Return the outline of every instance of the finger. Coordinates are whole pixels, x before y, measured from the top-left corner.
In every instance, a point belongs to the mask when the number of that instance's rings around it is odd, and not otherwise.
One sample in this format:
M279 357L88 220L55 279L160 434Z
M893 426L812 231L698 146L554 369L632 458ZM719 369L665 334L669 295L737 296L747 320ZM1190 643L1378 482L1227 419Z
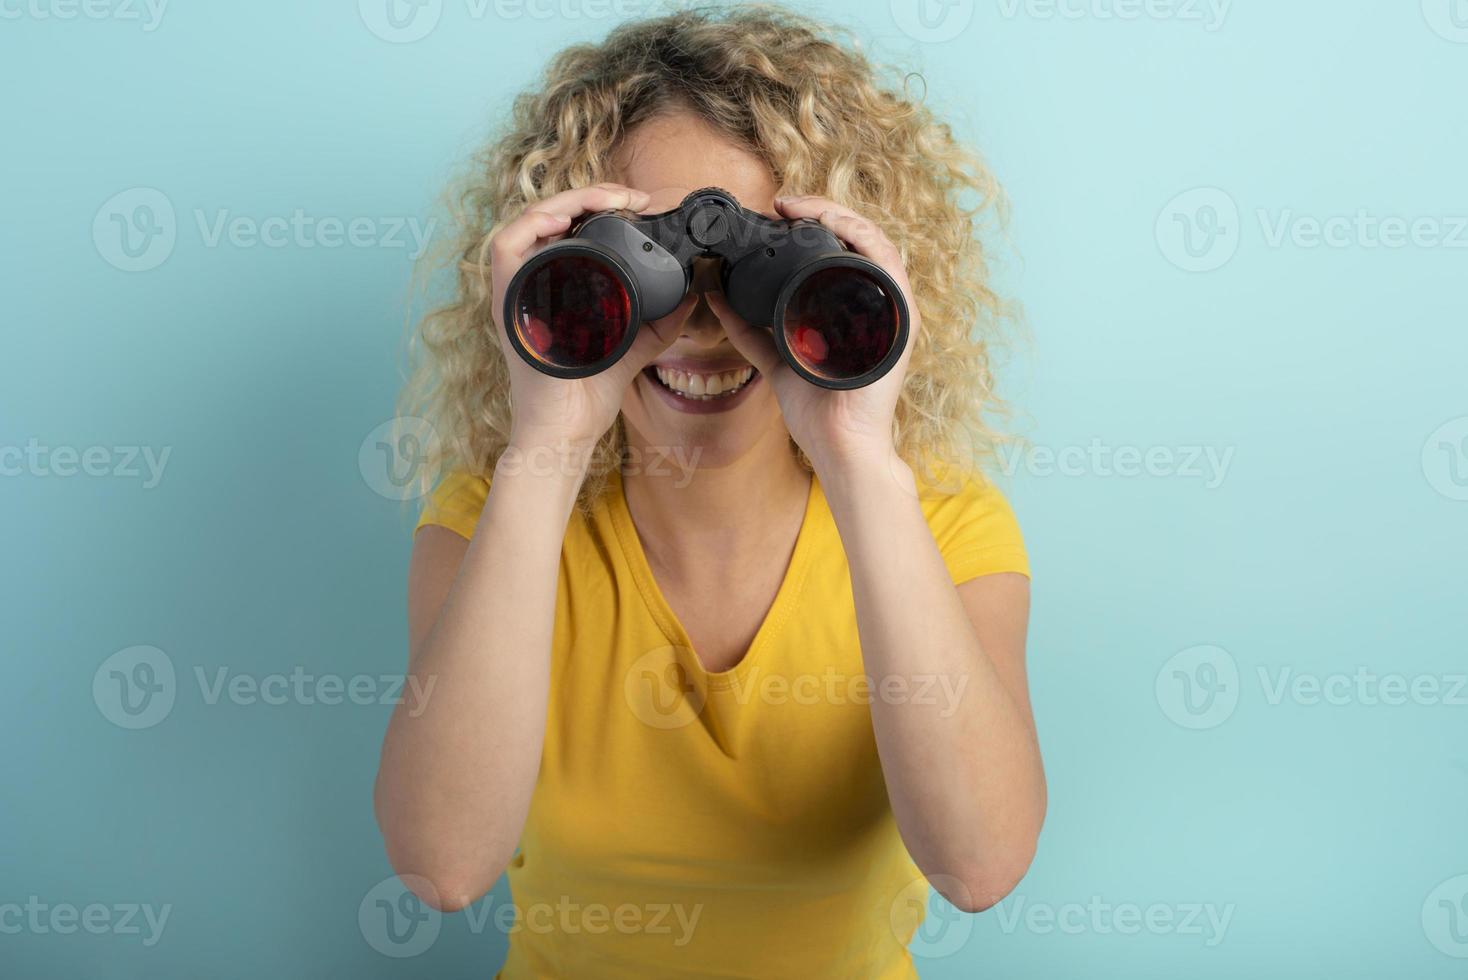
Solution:
M818 219L823 211L835 210L853 215L857 214L854 210L818 195L777 196L774 201L776 209L782 216L792 219L803 218Z
M564 191L545 199L534 206L541 206L553 211L570 214L574 217L582 213L606 210L639 210L647 205L650 195L646 192L630 188L619 184L603 183Z
M495 237L493 248L497 258L517 263L539 239L564 232L573 219L587 212L624 209L636 210L647 205L648 194L618 185L606 184L572 189L530 204L523 214L505 226ZM540 215L548 215L557 220L549 222Z
M901 270L900 255L896 247L887 237L880 227L873 222L847 209L829 208L817 215L820 223L855 251L881 265L896 277Z
M517 263L538 240L550 238L565 232L570 226L572 219L570 215L548 211L540 205L528 210L498 233L492 245L495 254Z
M654 320L637 327L637 334L627 352L617 364L617 370L626 374L628 382L676 342L681 331L681 325L687 318L699 298L696 293L690 292L674 310L660 320Z
M622 379L620 383L624 385L629 384L658 357L676 341L678 335L674 332L665 338L651 324L645 323L640 325L633 343L626 354L614 366L614 370Z
M772 376L783 364L770 332L754 328L731 308L722 292L710 291L703 294L705 299L724 327L726 333L734 347L763 375Z
M536 205L505 226L492 240L491 249L498 269L502 272L510 271L505 265L517 266L526 254L538 241L562 234L568 229L572 221L571 215L550 210L541 205Z
M817 220L856 252L878 262L896 275L892 265L900 266L900 253L880 226L851 208L816 195L776 198L776 207L782 215L792 220L805 218Z

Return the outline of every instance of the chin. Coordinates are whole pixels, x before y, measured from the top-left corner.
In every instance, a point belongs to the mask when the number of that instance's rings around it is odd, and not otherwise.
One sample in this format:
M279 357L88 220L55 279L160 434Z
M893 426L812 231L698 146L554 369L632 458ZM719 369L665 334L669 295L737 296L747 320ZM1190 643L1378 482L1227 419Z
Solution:
M650 467L659 454L675 468L679 465L704 469L722 469L739 462L766 440L775 436L788 440L773 394L759 377L736 396L735 403L711 412L707 401L686 406L659 388L660 382L646 373L638 377L624 404L623 417L627 429L630 467L638 465L637 452L645 455L643 462Z

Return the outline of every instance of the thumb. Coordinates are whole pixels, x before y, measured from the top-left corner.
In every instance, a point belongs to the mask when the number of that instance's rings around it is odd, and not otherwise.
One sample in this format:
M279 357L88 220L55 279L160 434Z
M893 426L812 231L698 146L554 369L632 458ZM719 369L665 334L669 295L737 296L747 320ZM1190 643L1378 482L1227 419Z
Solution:
M628 382L671 346L680 335L676 329L667 330L665 338L658 329L658 325L653 323L643 323L638 326L637 333L626 354L612 368L625 375Z
M723 326L732 344L762 375L770 376L783 364L770 332L752 326L732 309L723 293L712 290L704 293L704 298Z

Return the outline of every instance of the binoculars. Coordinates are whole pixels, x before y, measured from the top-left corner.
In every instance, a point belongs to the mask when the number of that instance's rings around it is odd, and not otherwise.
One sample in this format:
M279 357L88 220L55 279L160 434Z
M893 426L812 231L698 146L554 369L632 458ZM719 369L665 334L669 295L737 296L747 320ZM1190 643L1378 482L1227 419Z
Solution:
M684 299L692 283L694 259L718 259L721 287L732 309L753 326L769 329L781 357L799 376L826 389L854 389L873 383L891 369L904 350L909 330L909 310L897 282L876 263L847 249L838 238L818 222L809 219L775 220L743 208L729 192L712 187L691 192L676 209L648 216L625 210L595 212L575 223L567 236L538 250L516 271L506 292L504 315L508 338L519 356L542 373L561 378L586 378L607 369L627 353L641 324L669 315Z

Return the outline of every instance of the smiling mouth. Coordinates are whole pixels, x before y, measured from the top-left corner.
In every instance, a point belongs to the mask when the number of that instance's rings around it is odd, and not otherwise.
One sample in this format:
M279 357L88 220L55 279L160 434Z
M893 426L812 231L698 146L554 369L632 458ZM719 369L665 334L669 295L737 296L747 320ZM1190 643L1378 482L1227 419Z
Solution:
M694 373L657 365L653 365L643 371L649 378L678 397L692 401L715 401L733 397L749 384L757 372L752 366L715 373Z

